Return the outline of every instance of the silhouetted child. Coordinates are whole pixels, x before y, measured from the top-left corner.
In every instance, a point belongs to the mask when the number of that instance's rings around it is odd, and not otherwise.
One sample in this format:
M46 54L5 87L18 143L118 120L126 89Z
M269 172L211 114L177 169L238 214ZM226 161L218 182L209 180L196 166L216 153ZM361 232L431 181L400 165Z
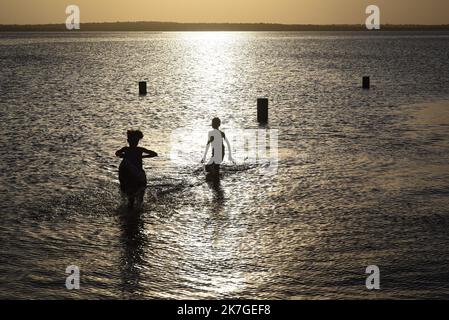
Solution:
M129 146L122 148L116 152L116 156L122 158L123 160L120 165L119 172L120 187L123 193L127 194L129 207L133 207L136 197L140 203L142 202L147 184L147 180L145 172L143 169L143 158L153 158L159 155L155 152L138 146L139 142L143 137L143 133L137 129L137 131L129 130L127 134Z
M225 147L223 142L225 142L228 148L228 160L234 163L231 152L231 147L229 142L224 132L219 129L221 125L221 120L218 118L214 118L212 121L212 126L213 130L208 133L208 140L205 152L202 160L202 164L206 162L206 158L210 147L212 146L212 157L205 166L205 170L211 175L216 178L218 178L219 174L220 165L223 161L226 152Z

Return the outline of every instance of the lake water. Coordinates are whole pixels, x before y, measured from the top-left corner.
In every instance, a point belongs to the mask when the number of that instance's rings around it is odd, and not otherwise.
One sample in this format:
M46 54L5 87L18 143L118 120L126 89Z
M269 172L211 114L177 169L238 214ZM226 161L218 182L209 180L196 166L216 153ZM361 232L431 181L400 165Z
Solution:
M0 33L0 210L0 298L45 298L130 299L181 298L332 299L367 298L449 298L449 148L448 103L431 109L422 104L449 99L449 33L439 32L361 33L309 32L295 33ZM225 133L234 141L243 133L265 132L268 137L277 133L277 148L272 144L268 153L277 155L276 167L249 157L242 145L233 150L238 165L225 164L220 185L207 184L200 163L211 118L220 116ZM118 189L118 160L113 153L126 144L126 129L139 128L146 134L141 144L159 153L160 158L144 161L149 185L142 212L128 212ZM256 98L267 97L270 101L270 123L262 128L256 123ZM81 290L70 291L65 288L66 266L77 265L81 271ZM381 269L381 291L367 291L365 268L373 264ZM142 80L148 81L148 96L139 96L137 83ZM371 75L372 90L360 89L363 75Z

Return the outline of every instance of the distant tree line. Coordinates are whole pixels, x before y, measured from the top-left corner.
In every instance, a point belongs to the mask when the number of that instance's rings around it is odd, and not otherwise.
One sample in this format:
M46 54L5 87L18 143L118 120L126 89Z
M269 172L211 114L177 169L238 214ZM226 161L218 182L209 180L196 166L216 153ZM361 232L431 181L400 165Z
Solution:
M365 25L296 25L278 24L256 23L185 23L163 22L109 22L105 23L82 23L80 31L119 31L360 31L367 30ZM67 31L65 24L46 24L44 25L0 25L0 32L11 32L32 31L37 32L41 31L46 32L60 32ZM385 24L380 26L382 31L397 31L401 30L406 31L445 30L449 30L449 25L391 25Z

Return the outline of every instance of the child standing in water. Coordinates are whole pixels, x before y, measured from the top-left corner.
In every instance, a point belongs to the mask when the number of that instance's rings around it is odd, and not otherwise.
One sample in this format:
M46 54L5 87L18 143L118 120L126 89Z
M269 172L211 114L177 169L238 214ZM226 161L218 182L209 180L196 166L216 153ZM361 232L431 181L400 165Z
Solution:
M127 133L127 140L130 146L122 148L116 152L116 156L123 159L120 165L119 172L120 187L122 192L128 196L128 205L131 209L134 205L136 197L140 203L142 202L147 184L147 180L145 172L143 169L143 158L153 158L159 155L155 152L138 146L139 142L144 136L140 130L129 130Z
M225 142L228 148L229 155L228 158L230 162L235 162L232 157L230 144L224 132L219 129L221 125L221 120L218 118L214 118L212 121L212 126L213 130L208 133L208 140L206 148L202 161L202 164L206 162L207 153L208 153L210 146L212 146L212 157L209 161L205 166L206 171L211 175L218 179L219 174L220 164L223 162L225 154L225 147L223 141Z

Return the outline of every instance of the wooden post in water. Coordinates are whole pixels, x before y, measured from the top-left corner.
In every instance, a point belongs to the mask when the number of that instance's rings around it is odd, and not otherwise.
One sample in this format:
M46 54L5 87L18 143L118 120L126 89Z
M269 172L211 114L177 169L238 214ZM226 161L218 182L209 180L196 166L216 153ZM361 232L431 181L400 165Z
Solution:
M362 83L363 89L370 89L370 77L368 76L364 76L363 79L363 85Z
M269 111L268 113L269 107L269 100L266 98L261 98L257 99L257 121L262 124L264 124L268 123L269 115Z
M139 95L147 95L147 82L143 81L139 82Z

